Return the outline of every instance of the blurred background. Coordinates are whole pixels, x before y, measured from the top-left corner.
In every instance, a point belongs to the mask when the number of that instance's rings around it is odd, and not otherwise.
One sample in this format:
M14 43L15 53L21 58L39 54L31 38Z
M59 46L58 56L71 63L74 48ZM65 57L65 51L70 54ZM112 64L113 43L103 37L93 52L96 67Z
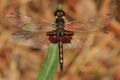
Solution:
M95 43L93 38L91 38L85 41L84 45L82 48L70 49L66 49L64 52L64 59L65 63L64 68L65 66L65 72L63 76L60 76L60 72L59 67L53 78L53 80L120 80L120 0L63 0L63 9L66 13L66 17L68 21L80 19L89 18L93 16L102 16L109 12L111 14L112 14L113 19L110 21L109 25L106 26L106 28L109 32L107 37L105 37L99 41L97 45L93 46L90 46ZM10 12L17 13L28 16L32 17L35 22L39 21L39 19L43 19L54 20L54 11L55 11L58 4L57 0L0 0L0 80L36 80L40 69L43 62L46 56L47 50L42 50L34 49L34 48L12 43L7 40L10 38L11 34L15 32L19 28L16 28L16 26L11 24L5 19L5 15Z

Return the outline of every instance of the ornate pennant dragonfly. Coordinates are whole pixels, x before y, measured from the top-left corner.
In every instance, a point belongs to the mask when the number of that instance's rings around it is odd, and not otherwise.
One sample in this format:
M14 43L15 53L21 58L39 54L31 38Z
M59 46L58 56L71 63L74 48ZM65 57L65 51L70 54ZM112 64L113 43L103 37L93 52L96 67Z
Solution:
M63 70L63 44L68 44L70 48L80 47L82 43L81 44L81 40L87 39L85 38L88 36L90 35L88 34L98 34L98 36L102 34L104 34L104 32L103 30L105 25L107 25L110 19L110 15L106 15L104 18L94 19L88 19L86 22L80 21L65 22L65 12L62 10L56 10L55 15L55 23L53 20L53 22L45 20L40 20L39 23L35 24L32 20L32 18L26 16L22 16L18 14L10 14L6 15L6 19L11 23L15 25L19 28L23 30L22 31L14 33L11 38L11 41L14 42L20 43L31 46L37 48L45 48L51 43L55 44L59 44L59 58L60 68L62 72Z

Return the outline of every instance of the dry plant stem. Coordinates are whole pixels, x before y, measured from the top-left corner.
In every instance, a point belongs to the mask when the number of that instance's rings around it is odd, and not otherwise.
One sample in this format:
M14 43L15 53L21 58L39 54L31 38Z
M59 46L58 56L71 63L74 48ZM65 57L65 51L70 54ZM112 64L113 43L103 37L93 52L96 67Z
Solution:
M13 59L12 61L11 59L10 70L9 79L12 80L20 80L20 74L17 68L18 68L16 61ZM11 76L12 73L13 76Z
M0 42L3 42L1 43L0 44L0 52L2 48L5 44L8 39L8 38L10 35L10 33L6 31L3 36L2 34L0 37Z
M50 10L48 4L50 3L48 1L43 1L42 4L44 5L43 9L44 7L45 13L45 18L49 18L48 17L51 19L52 18L51 14L52 14ZM47 8L49 10L45 10ZM41 0L41 1L42 1L43 0Z
M19 11L21 15L27 15L28 11L27 13L27 2L22 1L24 0L19 0L19 7L20 5L19 9L20 7Z
M65 71L64 76L68 73L69 73L69 70L72 65L75 61L76 59L80 54L79 50L81 49L79 49L76 51L77 53L71 61Z
M108 28L115 31L115 34L116 32L119 36L120 34L120 26L119 28L120 24L115 20L112 20L110 24L111 25L108 25L107 29ZM110 5L110 0L104 0L103 5L103 6L100 11L100 15L103 15L109 12L112 12L110 11L110 7L111 3Z
M120 22L119 24L116 20L112 20L112 22L111 22L109 27L108 28L120 37Z
M104 0L101 8L99 12L101 16L102 15L103 15L109 12L110 12L110 0Z
M7 0L0 0L0 15L3 15L2 11L3 12L5 7L6 7Z

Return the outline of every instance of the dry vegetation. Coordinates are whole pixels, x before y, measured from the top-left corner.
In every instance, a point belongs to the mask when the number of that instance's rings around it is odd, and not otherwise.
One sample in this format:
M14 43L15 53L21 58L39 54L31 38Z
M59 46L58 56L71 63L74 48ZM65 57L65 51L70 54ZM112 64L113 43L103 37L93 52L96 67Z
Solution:
M102 39L95 45L94 37L90 37L84 42L84 46L82 48L73 50L65 50L64 54L65 56L65 74L62 76L60 76L59 67L53 80L120 80L120 28L120 1L118 0L79 0L77 3L77 0L65 0L63 4L63 8L67 15L67 19L69 20L74 19L79 19L88 18L91 16L99 15L103 15L107 13L107 12L111 12L113 15L114 19L111 20L110 24L105 28L109 30L109 31L108 35ZM36 80L40 67L46 55L46 51L39 50L24 46L16 44L14 44L8 41L12 33L16 32L18 30L15 26L11 24L4 18L6 13L10 12L19 13L22 15L30 16L37 22L41 18L43 18L53 20L54 18L53 14L56 8L57 4L58 3L54 1L56 0L0 0L0 80Z

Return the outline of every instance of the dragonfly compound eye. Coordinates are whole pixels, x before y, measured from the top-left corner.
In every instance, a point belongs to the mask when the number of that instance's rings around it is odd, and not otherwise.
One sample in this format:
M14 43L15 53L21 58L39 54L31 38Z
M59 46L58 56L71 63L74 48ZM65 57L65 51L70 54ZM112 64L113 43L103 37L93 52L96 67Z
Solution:
M55 12L55 16L61 17L66 15L65 14L64 11L60 10L58 10Z

